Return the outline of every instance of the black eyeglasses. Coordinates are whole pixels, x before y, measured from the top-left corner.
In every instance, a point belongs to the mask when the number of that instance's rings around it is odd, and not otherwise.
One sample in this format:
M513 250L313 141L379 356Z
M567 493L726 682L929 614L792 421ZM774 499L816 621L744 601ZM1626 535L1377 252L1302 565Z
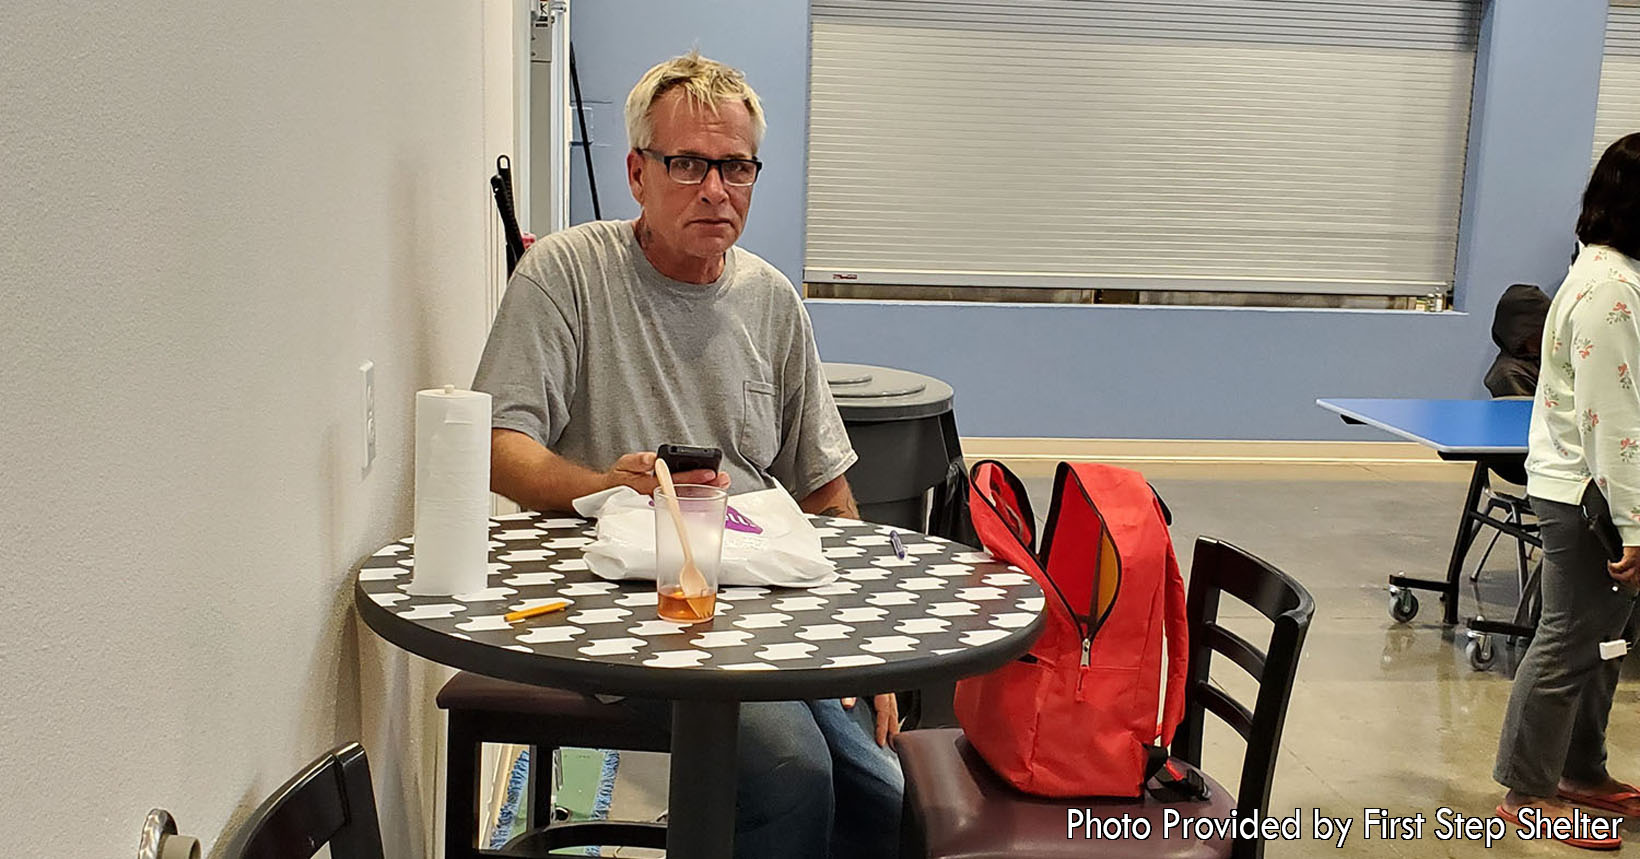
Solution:
M653 150L639 148L636 152L660 160L666 168L668 176L677 183L689 185L700 184L714 167L718 170L723 183L730 186L743 187L754 185L763 165L758 159L714 159L690 155L663 155Z

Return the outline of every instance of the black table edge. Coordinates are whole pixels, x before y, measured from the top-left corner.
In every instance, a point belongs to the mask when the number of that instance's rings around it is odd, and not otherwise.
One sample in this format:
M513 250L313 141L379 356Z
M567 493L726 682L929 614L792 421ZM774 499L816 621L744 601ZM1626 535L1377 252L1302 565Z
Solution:
M542 656L478 642L463 642L399 617L373 600L356 577L370 555L353 566L355 607L363 621L383 640L425 659L460 670L526 684L560 688L592 694L607 694L670 700L725 700L758 701L804 700L867 695L907 690L994 671L1026 652L1040 634L1045 623L1045 612L1038 612L1030 623L999 639L930 661L909 664L890 662L877 665L762 671L730 671L695 668L659 668ZM479 646L485 649L482 660L471 658Z

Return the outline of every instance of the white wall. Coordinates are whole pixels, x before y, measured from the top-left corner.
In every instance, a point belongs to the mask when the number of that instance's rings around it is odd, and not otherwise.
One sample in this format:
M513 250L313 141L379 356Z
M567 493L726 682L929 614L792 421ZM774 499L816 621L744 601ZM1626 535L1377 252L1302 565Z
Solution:
M484 25L493 0L350 0L346 3L157 0L128 6L83 2L0 3L0 457L0 799L14 839L36 856L134 856L139 825L149 807L165 806L208 845L305 761L342 739L363 738L373 763L390 857L430 856L436 753L435 670L377 641L352 612L348 566L410 526L413 391L441 382L468 383L486 332L490 148L486 145ZM379 456L362 471L358 363L376 362Z

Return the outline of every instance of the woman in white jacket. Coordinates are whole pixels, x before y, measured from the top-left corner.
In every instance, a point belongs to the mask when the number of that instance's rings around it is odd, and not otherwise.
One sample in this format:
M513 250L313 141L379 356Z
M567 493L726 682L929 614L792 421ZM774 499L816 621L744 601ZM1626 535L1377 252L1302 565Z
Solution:
M1621 659L1602 659L1600 643L1634 637L1636 584L1640 584L1640 394L1634 379L1640 367L1640 267L1640 134L1629 134L1611 145L1599 160L1584 195L1576 233L1583 247L1551 303L1544 331L1541 368L1530 427L1527 487L1544 542L1541 622L1516 676L1504 724L1493 777L1509 790L1497 813L1521 822L1571 816L1568 802L1603 810L1603 817L1640 814L1640 791L1610 776L1606 769L1605 732ZM1605 493L1625 547L1622 559L1611 564L1576 507L1591 480ZM1622 843L1611 833L1586 826L1559 840L1581 847L1614 849Z

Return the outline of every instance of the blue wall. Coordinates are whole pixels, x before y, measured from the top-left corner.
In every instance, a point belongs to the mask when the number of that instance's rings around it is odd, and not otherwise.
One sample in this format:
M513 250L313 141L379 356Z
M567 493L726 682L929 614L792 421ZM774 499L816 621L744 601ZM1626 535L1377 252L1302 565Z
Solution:
M1557 286L1570 255L1577 203L1589 166L1606 8L1606 0L1488 0L1479 46L1456 287L1457 314L1370 311L809 301L821 352L827 360L896 366L940 376L957 390L957 416L964 435L1116 438L1383 439L1377 432L1345 426L1312 404L1321 396L1485 396L1480 379L1495 353L1489 334L1491 309L1504 286L1521 281ZM632 0L574 6L572 24L585 96L598 112L593 137L605 217L635 215L620 163L625 148L619 106L628 88L649 64L698 44L703 52L743 68L765 101L771 123L763 157L775 166L760 183L744 244L799 281L802 259L807 80L808 4L787 0ZM576 173L574 220L587 219L584 176Z

